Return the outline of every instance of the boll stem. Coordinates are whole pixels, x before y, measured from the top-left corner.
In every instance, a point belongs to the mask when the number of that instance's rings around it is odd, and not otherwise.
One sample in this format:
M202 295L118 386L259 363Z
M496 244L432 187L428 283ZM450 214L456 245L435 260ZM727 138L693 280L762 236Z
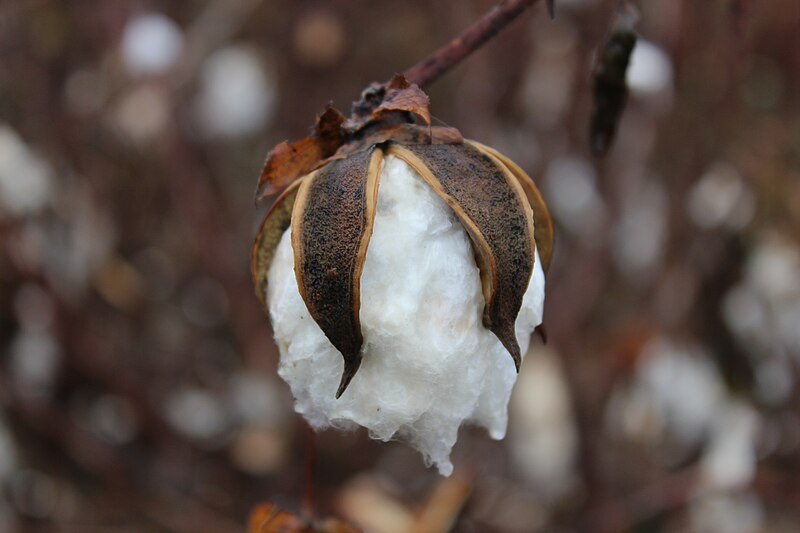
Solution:
M420 62L405 71L404 75L407 80L422 87L432 83L496 35L523 12L537 2L537 0L503 0L496 5L480 19L452 41Z

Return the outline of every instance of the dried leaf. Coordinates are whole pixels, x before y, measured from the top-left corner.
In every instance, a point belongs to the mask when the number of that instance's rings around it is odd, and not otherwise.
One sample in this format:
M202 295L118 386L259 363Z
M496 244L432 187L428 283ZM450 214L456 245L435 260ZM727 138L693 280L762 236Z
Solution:
M617 127L627 101L628 93L626 74L637 37L633 29L636 15L621 13L617 22L617 27L606 42L595 71L593 87L594 106L590 128L590 141L592 153L596 156L603 156L610 147L616 134Z
M249 517L248 533L361 533L358 529L338 520L329 518L318 522L311 522L284 511L271 504L261 504L254 509Z
M251 274L258 299L266 309L265 293L267 284L267 275L277 247L283 234L290 225L292 211L300 185L304 179L300 179L291 184L275 201L266 215L256 236L254 244L251 250Z
M493 156L506 166L517 179L521 185L533 211L535 239L544 272L548 272L552 258L554 243L554 225L549 211L539 190L531 178L517 165L511 160L496 150L480 143L471 140L466 142L483 152Z
M250 515L248 527L248 533L305 533L310 531L304 522L299 518L289 513L281 511L275 506L271 504L262 504L255 508Z
M473 480L472 476L458 472L449 478L441 479L430 495L424 506L418 514L412 529L416 533L435 533L452 531L459 516L465 507L473 489Z
M483 316L484 325L494 333L510 353L518 370L521 362L520 350L515 331L515 322L533 270L534 262L534 229L533 216L521 186L509 170L492 157L469 145L406 145L392 144L387 153L401 158L414 168L433 189L453 210L470 236L480 271L485 304Z
M424 124L429 125L431 122L429 110L429 99L427 95L420 87L415 84L410 84L402 74L397 74L391 81L388 87L383 101L372 114L373 120L378 120L388 111L403 111L411 113L422 120Z
M372 124L380 123L384 126L389 127L398 124L406 124L411 123L406 115L410 114L425 125L430 125L429 99L426 93L415 84L409 83L402 74L397 74L388 85L374 84L362 94L362 99L354 104L352 117L347 120L344 127L347 131L355 135Z
M328 107L318 119L313 134L293 143L283 142L274 147L268 155L257 186L256 195L259 200L277 193L298 178L307 174L317 168L322 161L332 156L345 141L342 129L345 119L341 113L332 107Z
M344 359L344 371L336 397L340 397L360 366L363 339L360 327L360 279L373 226L377 201L378 183L384 154L379 148L352 154L347 158L335 161L304 179L297 196L292 216L292 243L295 255L295 271L300 292L312 317Z

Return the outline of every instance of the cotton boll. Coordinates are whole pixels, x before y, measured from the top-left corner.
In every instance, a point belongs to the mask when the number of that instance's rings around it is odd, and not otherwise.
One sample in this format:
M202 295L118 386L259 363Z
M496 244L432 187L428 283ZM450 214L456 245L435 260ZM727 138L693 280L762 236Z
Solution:
M651 96L671 90L673 79L673 70L671 61L668 55L658 46L645 40L640 39L635 46L630 62L630 67L627 72L627 83L636 94Z
M520 472L540 490L540 496L550 502L556 502L575 486L574 464L577 448L577 438L572 417L569 393L556 352L545 349L533 350L529 355L525 366L521 369L519 381L512 405L513 426L510 445L512 457Z
M626 80L633 96L638 100L657 113L665 113L672 107L674 88L674 75L672 61L667 52L660 47L643 39L639 39L631 55L629 67L626 74Z
M582 158L569 156L557 159L550 164L546 174L546 181L553 212L558 221L565 226L567 230L589 241L601 229L606 217L606 209L597 187L597 179L596 172L590 162Z
M751 406L741 402L730 401L720 408L712 424L710 441L701 461L701 483L708 488L727 490L744 489L753 479L756 466L756 456L755 441L758 431L758 414Z
M131 74L138 75L151 75L160 74L172 67L179 57L183 47L183 35L179 27L170 19L160 13L147 13L135 17L129 21L125 28L120 46L124 64Z
M53 171L48 162L31 150L14 129L7 125L0 123L0 218L7 216L23 216L35 213L49 204L52 198L53 180Z
M195 103L195 111L202 133L209 137L235 137L252 133L257 131L267 124L274 114L278 97L277 85L272 75L263 67L261 58L256 52L246 47L236 46L229 46L213 53L204 63L202 68L200 93Z
M701 177L691 190L688 199L688 211L693 221L700 227L706 229L724 227L734 230L739 230L746 226L753 218L755 210L755 198L745 183L736 167L728 163L717 163Z
M267 297L274 330L281 355L279 374L289 384L296 401L295 408L315 429L366 427L373 438L385 441L398 436L411 444L445 476L453 471L449 456L461 424L468 420L486 428L494 439L504 438L507 422L507 405L516 376L513 360L494 334L482 325L483 300L478 271L467 234L448 206L403 161L387 156L381 176L376 217L362 276L360 317L364 341L362 366L346 391L338 401L335 397L344 362L310 315L297 289L289 230L283 236L269 271ZM537 254L536 265L515 327L522 354L526 353L532 329L541 323L544 291L544 274Z

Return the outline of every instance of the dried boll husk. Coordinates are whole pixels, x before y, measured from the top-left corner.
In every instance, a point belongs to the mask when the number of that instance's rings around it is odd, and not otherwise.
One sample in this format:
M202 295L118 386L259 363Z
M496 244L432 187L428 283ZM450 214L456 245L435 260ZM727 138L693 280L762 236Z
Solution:
M282 143L269 154L259 185L266 196L283 190L266 216L253 246L252 271L257 295L269 308L281 354L281 375L289 383L297 401L296 408L315 426L360 424L383 440L398 434L412 441L432 461L445 464L460 423L471 418L486 426L497 439L504 433L507 400L533 328L541 322L541 295L552 252L553 226L546 206L533 181L515 164L488 146L463 139L456 129L431 126L425 93L398 76L388 86L376 85L365 92L349 120L330 107L320 116L313 135L294 143ZM462 240L460 248L437 233L442 226L414 226L421 218L447 220L447 234ZM431 404L425 402L450 389L450 394ZM455 269L458 275L449 279L441 273ZM338 385L331 391L330 380L338 378Z

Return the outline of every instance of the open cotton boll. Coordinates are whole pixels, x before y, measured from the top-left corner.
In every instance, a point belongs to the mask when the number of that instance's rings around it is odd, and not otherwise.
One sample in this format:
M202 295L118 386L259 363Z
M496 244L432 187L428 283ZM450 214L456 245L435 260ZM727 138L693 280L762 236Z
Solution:
M343 359L311 317L297 287L289 229L284 233L269 271L267 297L272 322L281 357L279 374L290 386L296 401L295 408L315 429L366 427L371 437L384 441L397 436L411 444L445 476L454 470L449 456L461 424L467 420L486 428L494 440L505 437L508 400L517 376L512 358L495 335L482 325L483 300L478 269L467 234L451 210L406 163L389 155L385 161L380 180L377 213L361 279L360 321L364 339L362 366L340 399L334 398L343 369ZM535 266L515 327L522 354L527 351L532 330L541 323L544 294L544 275L537 252Z

